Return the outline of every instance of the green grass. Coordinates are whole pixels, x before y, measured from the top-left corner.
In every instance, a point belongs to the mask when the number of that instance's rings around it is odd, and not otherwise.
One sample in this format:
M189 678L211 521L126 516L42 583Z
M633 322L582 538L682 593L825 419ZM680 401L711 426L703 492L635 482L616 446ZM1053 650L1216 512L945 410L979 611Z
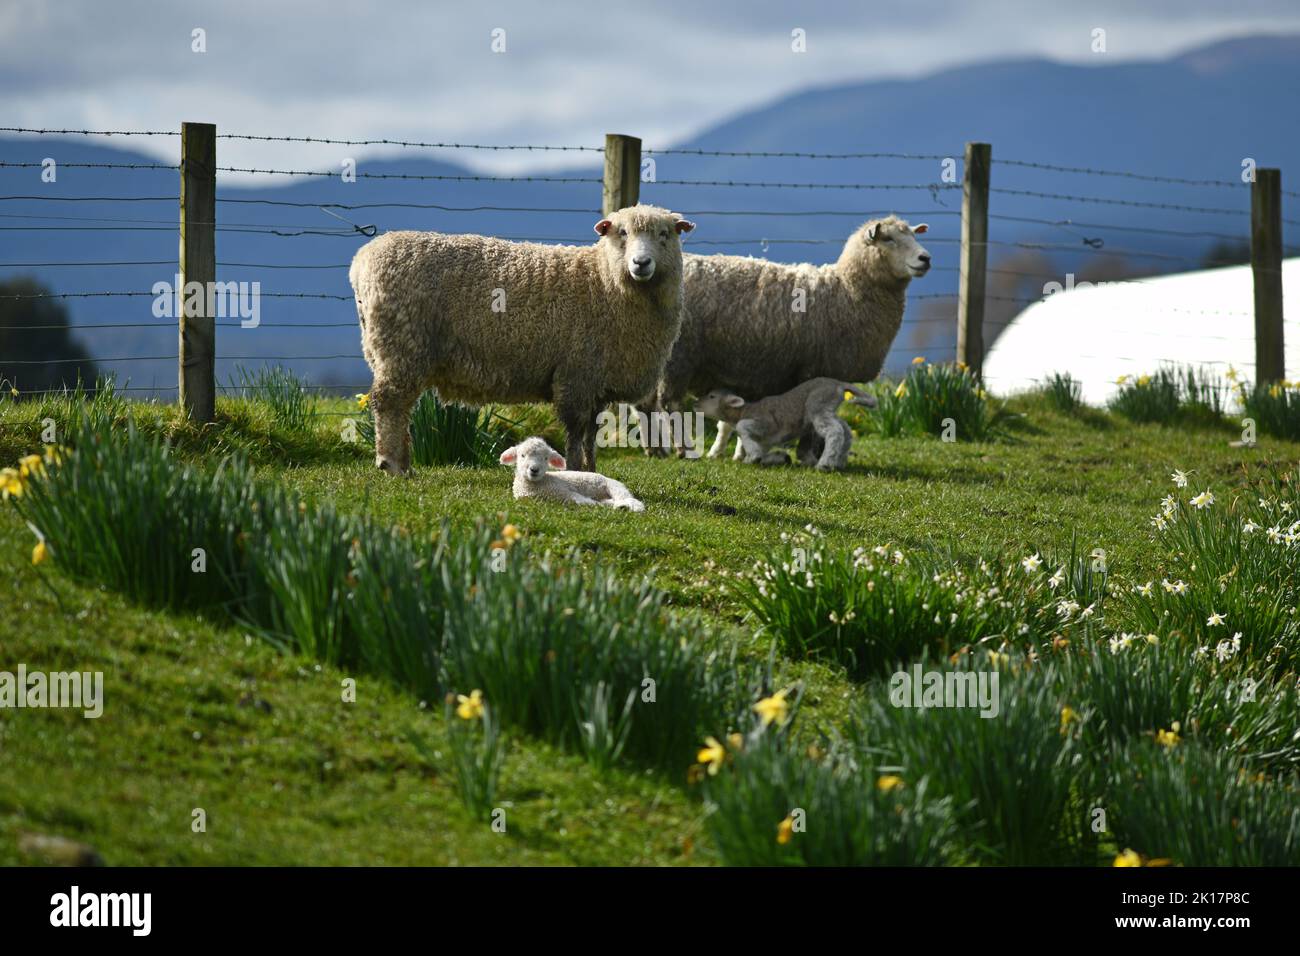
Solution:
M528 704L495 699L523 679L523 670L468 670L472 682L498 681L488 700L500 710L507 747L495 798L506 808L507 834L498 834L465 807L443 707L377 675L279 652L244 627L182 603L164 612L130 605L116 592L73 582L54 563L29 564L34 538L12 507L0 508L0 666L107 671L106 715L97 722L58 711L0 711L0 862L17 863L16 834L46 832L91 842L109 863L677 863L891 861L899 847L924 847L924 859L1029 860L1076 837L1055 812L1083 800L1085 783L1072 779L1053 787L1040 818L992 829L1003 840L953 836L945 820L973 795L996 808L1011 797L994 782L906 778L906 800L860 808L843 825L855 834L901 804L910 823L892 837L795 842L764 850L755 834L774 832L791 788L828 815L883 766L797 767L786 753L765 761L779 800L766 791L714 788L714 796L684 785L692 751L680 756L679 769L633 769L673 762L621 738L622 691L591 681L586 696L570 703L577 732L549 735L540 691ZM1121 589L1161 579L1173 565L1150 520L1175 468L1194 473L1184 498L1209 486L1224 505L1245 493L1270 462L1295 462L1300 446L1262 434L1256 448L1232 448L1219 427L1138 425L1110 413L1058 414L1040 397L1011 400L1009 410L1024 415L986 442L859 436L845 473L755 468L728 461L648 459L633 452L601 451L600 470L626 483L649 507L644 516L511 500L509 469L417 468L409 481L379 474L365 445L343 440L340 422L355 413L355 401L318 399L306 430L287 428L266 403L220 399L217 422L201 429L183 421L172 408L131 405L141 431L170 440L180 461L206 468L237 451L251 460L258 477L291 489L308 505L425 541L445 527L467 535L478 523L515 524L529 553L553 552L589 570L597 563L624 579L649 573L688 636L698 625L733 647L742 660L771 670L769 688L799 684L798 755L824 731L834 738L878 691L834 654L803 655L790 647L769 662L771 643L730 588L758 560L812 523L829 554L878 544L907 554L950 554L970 566L980 558L1085 555L1104 548L1108 576ZM71 407L52 402L0 402L0 465L41 446L42 418L54 418L60 442L75 426ZM1086 703L1062 695L1045 702L1031 695L1019 728L1037 750L1001 747L980 724L953 727L1012 767L1014 759L1054 765L1057 727L1033 735L1063 701L1084 711ZM1290 714L1270 709L1234 753L1272 772L1294 765L1280 728ZM1111 720L1129 738L1165 714L1116 701ZM751 829L716 817L714 808L774 804ZM1133 840L1165 838L1137 810L1127 807ZM1209 735L1238 719L1198 703ZM109 424L125 420L125 402L99 402L94 413ZM502 409L538 432L554 424L532 410ZM1272 580L1256 561L1246 566L1241 591ZM475 632L499 649L521 646L507 630ZM190 810L209 812L207 834L190 833ZM358 679L358 703L340 702L340 681ZM928 743L889 757L923 760ZM1175 849L1133 847L1149 857Z

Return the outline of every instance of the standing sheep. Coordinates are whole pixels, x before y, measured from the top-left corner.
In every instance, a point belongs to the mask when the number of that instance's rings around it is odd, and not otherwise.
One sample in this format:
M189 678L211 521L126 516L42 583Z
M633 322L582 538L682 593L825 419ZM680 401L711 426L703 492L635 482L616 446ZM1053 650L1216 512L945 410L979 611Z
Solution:
M837 262L824 266L780 264L757 258L722 255L684 256L686 302L681 333L673 349L657 392L657 410L678 411L687 393L700 394L715 387L730 389L751 400L780 394L811 378L828 377L850 382L864 382L875 378L901 325L909 282L929 271L932 258L914 237L929 228L892 217L867 222L849 237ZM717 439L708 455L715 458L725 450L733 426L720 421ZM738 444L736 458L744 453Z
M401 231L374 238L358 251L349 270L361 324L363 353L374 375L370 398L375 420L376 465L397 475L410 469L409 415L421 392L433 386L442 399L474 404L552 402L567 433L567 458L594 471L597 413L611 401L638 401L654 390L681 324L682 266L680 235L695 225L664 209L639 205L616 211L594 225L599 241L587 247L515 243L489 237Z
M516 499L533 498L582 505L598 505L636 512L645 511L645 505L633 496L622 483L597 473L565 470L567 462L543 438L534 436L502 452L500 463L516 467L512 493Z

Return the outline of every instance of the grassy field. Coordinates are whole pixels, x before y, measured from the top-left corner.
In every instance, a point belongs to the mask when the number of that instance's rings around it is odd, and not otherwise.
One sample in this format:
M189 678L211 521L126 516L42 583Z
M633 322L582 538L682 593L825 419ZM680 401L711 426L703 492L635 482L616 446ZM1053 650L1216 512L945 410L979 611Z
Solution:
M360 678L356 703L341 703L340 684L349 671L276 650L229 622L132 606L116 594L58 572L58 561L32 567L32 535L13 508L0 508L0 668L105 670L106 715L93 721L59 710L0 710L0 863L17 863L22 833L61 836L92 845L109 864L240 863L358 864L669 864L718 862L697 787L687 785L688 752L676 773L622 766L598 773L579 757L512 729L497 803L507 809L508 830L497 834L457 803L441 701L422 702L378 675ZM753 468L729 461L649 459L628 449L603 451L600 469L628 485L648 506L643 515L512 501L507 468L424 467L404 481L377 472L367 449L338 440L351 402L321 400L308 431L283 429L258 402L222 399L216 424L200 430L181 421L172 409L138 405L132 412L144 430L168 436L182 460L209 464L230 451L248 456L259 476L297 492L310 507L326 503L425 540L443 526L514 525L534 551L580 549L582 562L602 561L630 578L650 571L674 607L759 661L771 653L772 636L758 632L729 583L810 524L820 531L827 549L873 547L1015 562L1029 554L1104 551L1113 581L1138 583L1163 573L1149 523L1177 468L1192 473L1193 492L1211 484L1226 498L1273 465L1295 465L1300 445L1263 436L1255 448L1230 447L1239 432L1228 423L1139 426L1095 409L1062 415L1041 398L1024 397L1009 406L1014 415L1001 438L986 443L942 442L933 437L858 437L845 473ZM777 656L773 686L801 685L799 740L838 730L878 687L851 679L839 662ZM55 407L9 402L0 411L0 457L7 462L40 447L41 419ZM206 810L207 832L191 832L193 809ZM422 755L406 738L412 729L431 742Z

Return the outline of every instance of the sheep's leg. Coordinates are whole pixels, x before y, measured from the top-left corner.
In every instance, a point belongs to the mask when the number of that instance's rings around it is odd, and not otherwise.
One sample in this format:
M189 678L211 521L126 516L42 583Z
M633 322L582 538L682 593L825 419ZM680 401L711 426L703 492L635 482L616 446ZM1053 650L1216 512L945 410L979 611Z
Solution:
M570 470L587 470L583 460L584 440L588 423L592 419L584 410L558 400L556 406L557 415L566 432L565 459Z
M582 470L595 472L596 466L596 448L595 443L598 430L598 411L592 411L585 419L582 442L583 458Z
M831 412L814 420L813 426L818 435L825 441L824 449L815 467L820 471L836 470L844 467L847 463L849 449L852 438L852 432L848 425Z
M633 496L624 484L615 480L606 478L606 487L610 497L599 502L608 507L638 512L642 512L645 508L644 504Z
M369 403L373 410L375 430L376 464L379 468L395 475L408 475L411 467L411 440L409 430L411 412L422 391L417 387L401 386L393 382L377 381L372 386Z
M706 456L711 459L721 457L725 452L734 431L734 425L728 422L719 421L717 434L713 444ZM738 453L742 450L739 444L737 448Z
M767 449L761 442L761 435L753 420L743 420L735 426L735 431L739 438L738 450L743 452L745 463L762 463L765 457Z

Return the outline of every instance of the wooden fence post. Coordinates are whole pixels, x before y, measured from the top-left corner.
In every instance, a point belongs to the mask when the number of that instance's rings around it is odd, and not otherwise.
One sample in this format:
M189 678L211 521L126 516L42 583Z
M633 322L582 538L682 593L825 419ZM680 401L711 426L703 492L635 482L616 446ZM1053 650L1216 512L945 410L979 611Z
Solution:
M607 134L605 139L602 214L606 216L619 209L637 204L639 197L641 154L641 140L636 137L619 134Z
M215 233L216 127L212 123L182 123L181 157L179 273L180 287L177 291L179 331L179 401L189 417L198 422L212 422L215 416L215 316L208 314L208 291L216 278ZM189 308L185 290L196 281L204 289L195 309Z
M968 142L965 149L965 165L963 192L956 360L965 363L976 376L981 376L984 351L982 326L984 317L988 234L988 203L991 157L991 144Z
M1285 363L1283 321L1281 192L1280 168L1258 168L1251 190L1251 258L1254 292L1256 382L1260 384L1279 381L1285 378Z

